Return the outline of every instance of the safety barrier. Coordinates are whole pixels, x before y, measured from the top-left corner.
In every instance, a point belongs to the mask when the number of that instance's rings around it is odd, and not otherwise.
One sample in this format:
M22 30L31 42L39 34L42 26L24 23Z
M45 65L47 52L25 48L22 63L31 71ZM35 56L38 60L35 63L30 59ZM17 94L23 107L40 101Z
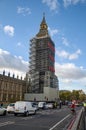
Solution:
M75 115L69 126L67 130L85 130L85 113L83 107L76 116Z

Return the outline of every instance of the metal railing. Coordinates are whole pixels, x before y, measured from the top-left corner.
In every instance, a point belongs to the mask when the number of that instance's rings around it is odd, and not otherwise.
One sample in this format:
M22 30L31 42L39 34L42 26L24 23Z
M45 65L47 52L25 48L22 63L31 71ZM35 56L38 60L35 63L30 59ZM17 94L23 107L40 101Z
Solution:
M76 118L73 124L72 125L72 126L70 130L85 130L85 113L83 107L78 114L77 113Z

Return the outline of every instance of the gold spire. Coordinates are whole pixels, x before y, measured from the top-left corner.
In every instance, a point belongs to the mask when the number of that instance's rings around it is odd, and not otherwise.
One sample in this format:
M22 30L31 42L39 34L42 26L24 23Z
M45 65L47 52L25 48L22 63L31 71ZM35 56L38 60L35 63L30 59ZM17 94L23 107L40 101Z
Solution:
M48 26L47 26L45 18L45 13L43 13L43 17L42 21L40 25L40 29L47 29Z
M48 27L46 23L45 17L45 13L43 13L43 17L42 21L40 25L40 29L37 35L36 36L38 37L49 36L48 33Z

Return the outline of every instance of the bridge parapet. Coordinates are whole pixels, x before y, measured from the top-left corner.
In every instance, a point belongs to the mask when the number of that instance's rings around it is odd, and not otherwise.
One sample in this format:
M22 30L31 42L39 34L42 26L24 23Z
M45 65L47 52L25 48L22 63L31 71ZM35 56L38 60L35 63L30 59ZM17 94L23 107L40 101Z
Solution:
M67 129L68 130L85 130L85 113L83 107L76 115L75 117L74 115L74 117L70 123Z

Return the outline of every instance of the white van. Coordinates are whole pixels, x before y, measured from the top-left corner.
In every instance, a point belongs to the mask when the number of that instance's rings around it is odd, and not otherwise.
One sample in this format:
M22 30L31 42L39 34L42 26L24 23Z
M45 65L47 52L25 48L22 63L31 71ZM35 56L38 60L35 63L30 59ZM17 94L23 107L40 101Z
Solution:
M17 101L15 104L15 108L14 115L17 116L19 114L25 114L23 115L28 116L30 114L36 114L36 108L33 106L32 102L24 101Z

